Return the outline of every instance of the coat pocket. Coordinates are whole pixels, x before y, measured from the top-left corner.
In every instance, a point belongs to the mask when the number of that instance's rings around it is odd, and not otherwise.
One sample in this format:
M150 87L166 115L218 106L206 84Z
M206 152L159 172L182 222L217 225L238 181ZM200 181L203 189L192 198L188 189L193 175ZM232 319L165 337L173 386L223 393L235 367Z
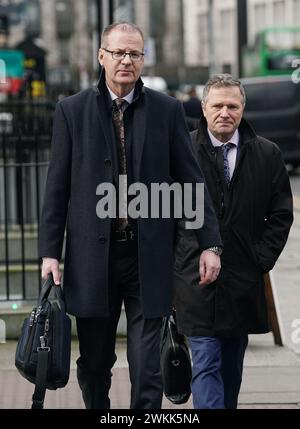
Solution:
M193 230L180 230L177 235L175 243L174 264L175 271L182 272L187 266L194 265L196 270L199 270L198 264L201 251L197 238Z
M272 263L269 264L269 266L262 262L262 259L260 255L260 244L257 242L253 242L252 245L253 252L256 264L260 272L264 274L272 269Z
M185 241L184 237L181 235L177 237L175 245L174 264L174 266L175 270L180 272L183 269L184 265L186 250L187 250Z
M266 318L266 304L265 300L263 278L261 274L236 268L226 273L223 278L222 284L219 284L216 299L216 330L221 334L225 333L232 335L242 335L246 333L265 332Z

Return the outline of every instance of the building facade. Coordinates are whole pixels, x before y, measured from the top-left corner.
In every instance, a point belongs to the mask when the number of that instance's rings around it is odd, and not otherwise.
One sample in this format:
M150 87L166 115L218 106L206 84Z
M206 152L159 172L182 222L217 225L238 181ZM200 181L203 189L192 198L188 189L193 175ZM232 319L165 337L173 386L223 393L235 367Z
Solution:
M113 7L114 20L133 20L144 30L146 45L145 74L163 76L172 87L182 83L203 83L211 73L224 71L238 74L238 51L237 0L77 0L17 0L10 2L0 0L0 14L8 10L8 4L13 17L9 35L8 46L13 47L27 37L33 37L34 42L46 51L47 81L50 87L56 87L62 90L83 89L96 80L99 73L97 54L99 46L99 29L108 22L108 8ZM256 33L267 26L280 25L300 25L300 0L247 0L247 34L249 44L254 42ZM99 22L101 9L102 21Z
M236 75L238 74L238 62L237 64L238 53L237 0L183 0L184 40L185 64L188 70L195 70L193 77L197 77L201 80L201 74L199 70L206 70L207 74L211 74L215 72L230 72ZM248 43L253 45L257 32L267 27L276 26L300 26L300 0L247 0L247 15Z

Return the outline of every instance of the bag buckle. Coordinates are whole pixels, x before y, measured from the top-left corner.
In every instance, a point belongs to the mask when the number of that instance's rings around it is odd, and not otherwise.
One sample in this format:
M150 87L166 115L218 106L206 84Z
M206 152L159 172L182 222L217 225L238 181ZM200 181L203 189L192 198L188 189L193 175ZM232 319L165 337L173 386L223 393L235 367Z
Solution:
M121 238L117 238L117 240L115 241L119 242L123 242L127 241L127 232L124 230L120 231L118 231L118 236Z
M37 348L38 353L40 351L45 351L49 352L50 351L50 347L47 347L46 345L44 336L40 336L40 341L41 345L42 346L38 347Z
M44 351L50 352L50 347L37 347L37 352Z

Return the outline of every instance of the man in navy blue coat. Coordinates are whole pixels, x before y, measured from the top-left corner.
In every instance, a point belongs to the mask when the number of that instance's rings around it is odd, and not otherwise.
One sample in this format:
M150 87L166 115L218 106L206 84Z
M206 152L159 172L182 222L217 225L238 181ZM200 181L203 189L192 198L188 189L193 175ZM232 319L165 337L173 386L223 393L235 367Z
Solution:
M141 30L132 23L112 24L104 30L98 57L103 70L97 86L64 99L57 104L54 123L51 157L40 224L39 255L43 258L42 273L43 279L52 271L56 284L60 282L59 261L61 257L65 227L67 232L64 271L64 289L68 312L76 316L80 353L78 361L78 378L86 408L110 408L109 391L111 383L111 369L116 361L115 344L117 326L123 301L127 318L127 351L131 384L131 408L160 408L162 399L159 347L161 319L170 313L172 305L172 292L174 233L174 217L142 216L138 218L119 216L101 216L99 205L102 184L115 185L117 197L122 194L122 189L118 187L120 171L127 179L127 187L138 182L150 191L152 183L203 183L203 177L192 153L191 144L180 102L143 86L140 76L143 65L143 36ZM207 192L205 198L204 227L195 231L202 251L199 257L201 283L207 284L215 280L220 268L219 257L207 248L221 245L216 218ZM114 120L116 112L120 120L117 126ZM197 204L193 193L193 208ZM107 205L112 203L110 196Z

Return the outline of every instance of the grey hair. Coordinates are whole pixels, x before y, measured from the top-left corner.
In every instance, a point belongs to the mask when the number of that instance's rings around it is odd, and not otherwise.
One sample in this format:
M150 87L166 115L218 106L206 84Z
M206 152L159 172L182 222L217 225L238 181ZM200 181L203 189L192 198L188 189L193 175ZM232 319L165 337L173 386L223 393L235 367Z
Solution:
M101 36L101 47L105 47L107 40L108 37L111 32L117 29L128 33L136 32L139 33L144 43L144 36L142 30L135 24L124 21L125 22L120 22L111 24L104 28L104 29Z
M243 98L243 104L245 107L246 101L246 97L245 90L241 82L237 79L233 78L233 76L229 74L223 73L225 74L217 74L211 77L207 82L203 90L202 103L204 106L207 101L208 95L211 88L214 87L238 87L240 91Z

